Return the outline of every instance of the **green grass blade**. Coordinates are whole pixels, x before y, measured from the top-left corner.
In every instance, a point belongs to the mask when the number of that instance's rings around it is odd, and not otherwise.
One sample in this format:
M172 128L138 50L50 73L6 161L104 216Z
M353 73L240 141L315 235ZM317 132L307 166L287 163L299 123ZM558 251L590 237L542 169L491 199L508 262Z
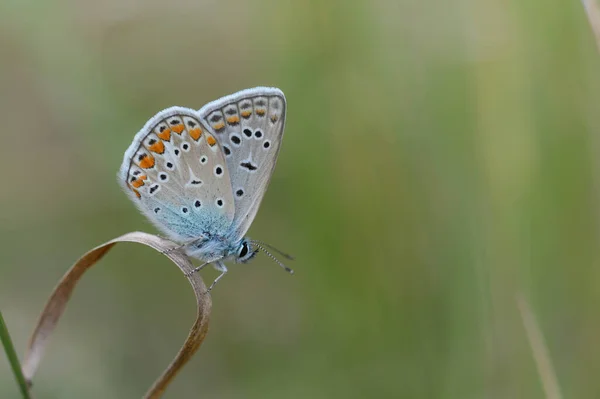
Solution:
M23 374L21 366L4 320L1 311L0 314L0 340L2 343L8 359L20 389L23 399L31 399L27 383Z

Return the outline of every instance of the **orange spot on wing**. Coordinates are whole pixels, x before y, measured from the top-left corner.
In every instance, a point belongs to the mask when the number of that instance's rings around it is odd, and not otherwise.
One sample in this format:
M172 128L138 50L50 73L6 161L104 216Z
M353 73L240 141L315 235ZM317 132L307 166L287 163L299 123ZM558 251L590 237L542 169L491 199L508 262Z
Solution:
M216 130L219 130L225 127L225 124L222 122L220 122L214 125L213 124L213 128Z
M190 137L191 137L196 141L200 138L202 134L202 130L198 127L198 128L191 129L189 132Z
M141 195L138 190L137 190L133 188L132 189L132 190L136 195L138 199L141 199Z
M211 135L207 136L207 142L209 145L209 146L213 147L216 143L216 142L215 138Z
M172 127L171 130L179 134L181 134L181 133L184 129L185 128L183 124L179 124Z
M152 168L155 164L155 160L153 156L146 154L145 154L143 158L140 161L139 166L145 169Z
M163 154L165 150L165 147L163 142L161 141L157 141L157 142L150 146L149 149L151 151L159 154Z
M161 139L167 141L169 141L171 136L171 129L167 128L162 132L158 133L157 136Z
M241 114L242 117L247 118L252 114L252 111L242 111Z
M139 178L131 182L131 186L135 188L138 188L144 185L144 183L143 179Z
M227 123L230 124L235 124L239 123L240 120L238 116L234 115L227 118Z
M266 112L264 109L257 109L256 112L259 116L264 116Z

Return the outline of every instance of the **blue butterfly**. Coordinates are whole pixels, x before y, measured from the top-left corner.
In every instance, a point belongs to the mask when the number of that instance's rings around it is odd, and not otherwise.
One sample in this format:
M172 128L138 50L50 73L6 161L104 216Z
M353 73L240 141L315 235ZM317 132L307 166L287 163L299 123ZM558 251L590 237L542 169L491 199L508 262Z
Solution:
M209 292L228 271L223 261L228 260L244 263L253 258L260 249L290 273L294 272L277 260L265 247L274 248L262 242L250 240L245 235L255 217L272 175L282 141L286 112L286 101L283 93L277 88L258 87L238 92L207 104L199 110L180 107L171 107L160 112L150 119L137 134L126 152L119 173L120 183L136 206L161 231L173 240L183 243L181 247L188 255L204 262L196 271L211 263L221 273L209 287Z

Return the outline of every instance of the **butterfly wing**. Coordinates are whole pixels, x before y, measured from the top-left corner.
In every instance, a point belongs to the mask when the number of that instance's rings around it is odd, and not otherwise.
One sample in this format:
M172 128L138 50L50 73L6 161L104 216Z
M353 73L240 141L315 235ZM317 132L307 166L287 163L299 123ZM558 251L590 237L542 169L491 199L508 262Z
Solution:
M199 111L200 116L215 135L223 149L229 170L235 204L235 213L232 228L239 238L245 235L257 212L268 185L275 166L283 135L286 110L286 101L282 92L275 88L258 87L241 91L208 104Z
M139 209L163 232L173 239L183 241L201 237L207 233L222 233L230 227L234 217L235 207L226 160L218 142L202 123L196 110L179 107L173 107L160 112L148 121L142 130L138 132L126 153L119 174L119 182Z

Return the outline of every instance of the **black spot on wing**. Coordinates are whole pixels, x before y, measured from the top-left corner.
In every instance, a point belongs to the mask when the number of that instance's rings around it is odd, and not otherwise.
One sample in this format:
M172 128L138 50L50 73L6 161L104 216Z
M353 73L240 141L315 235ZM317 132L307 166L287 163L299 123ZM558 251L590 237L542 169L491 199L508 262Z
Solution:
M240 163L240 165L241 167L250 170L248 171L253 171L257 169L258 167L250 162L244 162Z

